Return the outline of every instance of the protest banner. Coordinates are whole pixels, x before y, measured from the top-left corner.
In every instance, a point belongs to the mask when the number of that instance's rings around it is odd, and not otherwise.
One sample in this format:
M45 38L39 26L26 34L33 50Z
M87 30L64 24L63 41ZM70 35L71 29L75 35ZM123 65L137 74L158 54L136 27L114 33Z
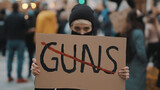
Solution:
M73 35L51 34L37 34L36 37L36 58L38 62L39 68L41 72L37 77L36 75L35 84L35 88L70 88L88 90L125 90L125 80L122 80L118 75L118 73L119 69L125 66L126 50L126 38L107 37L99 36L89 36Z
M131 9L132 8L127 8L129 9L125 9L121 11L117 11L113 12L109 15L111 21L113 25L114 31L116 33L121 33L125 28L127 24L127 18L128 14Z

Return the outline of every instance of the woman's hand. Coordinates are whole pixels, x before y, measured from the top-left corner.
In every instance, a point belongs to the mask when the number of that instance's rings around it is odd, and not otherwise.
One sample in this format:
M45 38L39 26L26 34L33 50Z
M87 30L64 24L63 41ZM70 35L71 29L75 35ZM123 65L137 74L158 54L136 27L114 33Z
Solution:
M31 71L34 76L36 76L40 74L40 72L37 61L34 57L32 60L33 62L31 67Z
M129 68L130 67L127 66L123 67L123 68L119 70L118 74L121 78L125 80L129 79Z
M130 67L127 66L123 67L123 68L119 70L118 74L122 79L127 80L129 77L129 68ZM33 62L31 67L31 71L34 76L36 76L40 74L40 72L37 61L34 57L32 60Z

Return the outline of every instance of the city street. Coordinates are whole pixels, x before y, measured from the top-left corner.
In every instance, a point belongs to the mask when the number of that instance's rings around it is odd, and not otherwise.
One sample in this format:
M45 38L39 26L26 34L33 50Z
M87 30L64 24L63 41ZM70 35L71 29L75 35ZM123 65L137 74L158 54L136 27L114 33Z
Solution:
M33 78L27 78L28 72L28 60L29 62L28 58L28 54L29 53L25 52L25 59L23 69L23 74L24 78L28 80L28 81L29 82L20 84L16 83L17 76L16 78L17 75L16 70L17 66L17 62L16 55L13 62L13 68L12 75L14 79L14 81L9 83L7 80L7 70L6 65L7 57L2 57L2 55L0 55L0 90L34 90L34 76L31 77Z
M0 90L35 90L35 84L38 89L49 88L56 88L55 90L62 88L78 88L90 90L160 90L160 0L0 0ZM36 57L37 60L35 60L32 66L32 70L33 74L29 77L30 67L29 63L32 58ZM56 47L49 47L53 45ZM35 56L32 54L36 53ZM36 77L36 83L35 80L35 75ZM24 57L24 62L22 61Z

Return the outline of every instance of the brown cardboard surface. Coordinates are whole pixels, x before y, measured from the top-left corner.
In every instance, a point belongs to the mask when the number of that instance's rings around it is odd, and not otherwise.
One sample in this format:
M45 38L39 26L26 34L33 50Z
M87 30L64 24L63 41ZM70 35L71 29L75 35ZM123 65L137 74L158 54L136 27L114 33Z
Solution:
M85 36L71 35L51 34L37 34L36 37L36 60L37 58L39 68L41 72L40 75L36 76L35 84L35 88L74 88L86 90L125 90L125 81L121 79L118 75L118 73L119 69L125 66L126 40L125 38L124 38L102 37L104 36ZM115 73L116 74L108 74L101 70L97 73L94 72L91 66L85 65L84 66L84 70L85 71L81 72L81 63L76 61L76 68L74 72L68 73L63 70L62 66L62 59L61 55L54 52L49 49L46 49L46 50L43 55L44 55L43 59L45 64L48 68L55 68L56 64L56 60L52 60L53 56L54 57L58 58L57 71L51 72L46 71L42 66L42 65L40 57L42 58L42 50L44 49L44 45L41 44L41 42L49 43L52 42L56 43L58 44L49 46L59 51L63 50L62 49L62 43L64 46L64 53L68 54L72 56L76 55L76 59L77 58L81 60L83 59L82 55L83 51L83 47L84 45L88 45L89 50L92 57L95 65L99 65L98 64L99 53L101 49L101 63L100 67L112 71L114 67L114 65L110 58L108 56L106 52L109 47L117 47L117 51L116 49L110 49L109 52L111 58L115 60L117 64L117 69ZM66 67L67 70L73 69L74 65L74 60L65 56L64 57L64 63ZM85 55L84 60L87 62L91 63L89 56L85 48ZM76 47L76 54L74 54L75 47Z
M127 8L129 9L125 9L121 11L117 12L113 12L109 15L111 16L109 16L114 28L114 32L117 33L121 33L124 29L126 25L127 22L126 21L128 13L131 9L132 8Z

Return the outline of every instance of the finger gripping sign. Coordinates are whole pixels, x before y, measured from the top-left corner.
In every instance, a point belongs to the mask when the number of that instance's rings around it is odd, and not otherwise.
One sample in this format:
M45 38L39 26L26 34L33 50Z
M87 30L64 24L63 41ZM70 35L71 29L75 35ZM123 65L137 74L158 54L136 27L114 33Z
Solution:
M37 34L36 37L36 60L37 58L39 68L41 71L40 75L37 76L35 80L35 88L70 88L86 90L125 90L125 81L121 79L118 75L118 70L123 67L125 66L126 40L125 38L101 37L103 36L84 36L72 35L50 34Z

